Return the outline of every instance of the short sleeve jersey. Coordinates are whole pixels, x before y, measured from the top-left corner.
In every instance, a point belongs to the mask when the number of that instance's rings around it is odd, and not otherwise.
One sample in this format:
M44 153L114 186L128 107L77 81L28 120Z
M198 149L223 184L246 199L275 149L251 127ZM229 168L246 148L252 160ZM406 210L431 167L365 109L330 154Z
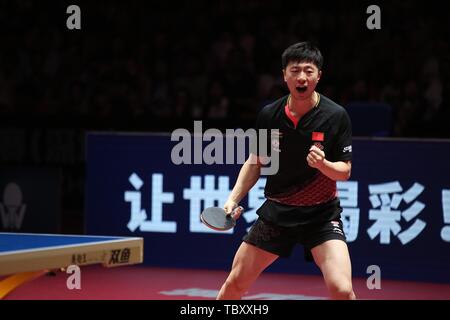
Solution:
M274 152L278 152L279 162L279 168L276 174L268 175L265 190L266 199L285 205L294 206L298 209L302 209L309 214L322 208L324 204L337 201L336 182L323 175L320 171L309 166L306 159L311 146L315 144L325 152L326 159L333 162L340 161L348 161L352 159L352 134L350 118L344 108L321 94L317 105L300 118L297 125L287 109L288 96L283 97L264 107L258 115L255 128L257 132L262 128L273 133L267 135L266 147L252 152L262 156L269 156ZM274 130L278 130L279 134L274 134ZM253 142L258 145L258 138Z

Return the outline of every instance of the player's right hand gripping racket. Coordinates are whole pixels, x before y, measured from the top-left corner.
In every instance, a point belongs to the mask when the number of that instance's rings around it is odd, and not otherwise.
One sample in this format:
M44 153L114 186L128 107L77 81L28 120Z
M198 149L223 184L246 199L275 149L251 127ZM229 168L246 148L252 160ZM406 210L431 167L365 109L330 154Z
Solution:
M243 207L239 206L234 209L230 214L227 214L223 208L217 207L211 207L207 208L201 213L200 218L203 223L208 227L214 230L220 231L224 231L228 230L232 228L236 225L236 221L234 217L236 210L240 209L242 214Z

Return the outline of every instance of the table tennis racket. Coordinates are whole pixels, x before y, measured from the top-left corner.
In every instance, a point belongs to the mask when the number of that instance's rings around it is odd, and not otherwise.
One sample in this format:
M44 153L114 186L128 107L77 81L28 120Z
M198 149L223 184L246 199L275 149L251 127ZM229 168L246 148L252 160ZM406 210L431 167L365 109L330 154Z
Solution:
M207 208L201 213L200 218L203 223L208 227L214 230L220 231L224 231L228 230L232 228L236 225L236 221L233 216L237 209L243 210L244 209L240 206L234 209L231 214L227 214L223 208L217 207L211 207Z

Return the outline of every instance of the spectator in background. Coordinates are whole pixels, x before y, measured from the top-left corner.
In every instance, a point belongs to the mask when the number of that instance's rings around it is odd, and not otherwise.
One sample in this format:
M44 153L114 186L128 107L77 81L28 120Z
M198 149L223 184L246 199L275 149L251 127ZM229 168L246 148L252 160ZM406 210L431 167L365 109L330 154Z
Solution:
M0 53L0 111L1 115L61 115L65 112L86 117L106 117L128 115L132 118L146 117L157 124L179 112L174 110L176 88L187 88L191 101L186 122L199 117L232 118L244 126L251 126L250 115L267 100L278 98L267 93L280 82L277 54L288 44L308 34L309 38L321 43L333 67L323 80L323 88L334 92L342 105L356 99L389 103L398 122L394 135L416 137L431 136L438 137L446 131L433 131L434 124L446 108L445 90L450 70L446 59L450 56L445 11L438 6L424 12L420 6L406 3L389 3L389 15L383 16L383 29L375 31L367 31L361 18L361 7L335 3L325 8L312 2L300 11L286 11L284 2L268 1L256 1L244 2L235 0L215 2L201 0L193 4L183 3L175 8L161 4L146 11L134 4L83 2L83 12L88 12L81 32L69 32L54 25L62 21L55 16L65 11L64 4L52 4L29 0L0 3L0 28L2 35L2 49ZM416 110L417 101L426 102L420 107L423 116L411 115L410 110ZM212 101L218 97L210 91L221 91L221 102ZM419 90L411 97L414 80ZM423 130L412 130L412 125L424 125ZM424 67L420 80L416 73ZM129 130L135 129L133 122L129 122ZM150 126L146 130L159 130ZM114 128L114 121L108 126Z

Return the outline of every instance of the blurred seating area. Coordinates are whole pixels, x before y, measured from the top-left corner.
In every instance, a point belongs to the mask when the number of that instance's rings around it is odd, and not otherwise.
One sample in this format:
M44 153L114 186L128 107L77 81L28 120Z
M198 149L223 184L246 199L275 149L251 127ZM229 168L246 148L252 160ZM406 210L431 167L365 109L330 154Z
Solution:
M325 57L323 76L318 90L349 109L354 121L355 135L407 137L450 137L448 126L443 121L449 117L450 62L448 19L438 3L423 10L422 6L411 2L381 4L382 30L370 30L366 28L367 5L359 1L339 1L301 4L297 1L222 0L218 1L205 0L149 3L141 1L80 1L82 29L70 31L66 27L66 2L19 0L0 2L0 31L2 42L0 53L0 126L23 124L83 128L95 130L156 131L169 131L181 126L191 128L193 119L202 119L219 128L252 126L256 114L261 107L286 93L281 71L281 53L289 45L297 41L310 40L318 44Z

